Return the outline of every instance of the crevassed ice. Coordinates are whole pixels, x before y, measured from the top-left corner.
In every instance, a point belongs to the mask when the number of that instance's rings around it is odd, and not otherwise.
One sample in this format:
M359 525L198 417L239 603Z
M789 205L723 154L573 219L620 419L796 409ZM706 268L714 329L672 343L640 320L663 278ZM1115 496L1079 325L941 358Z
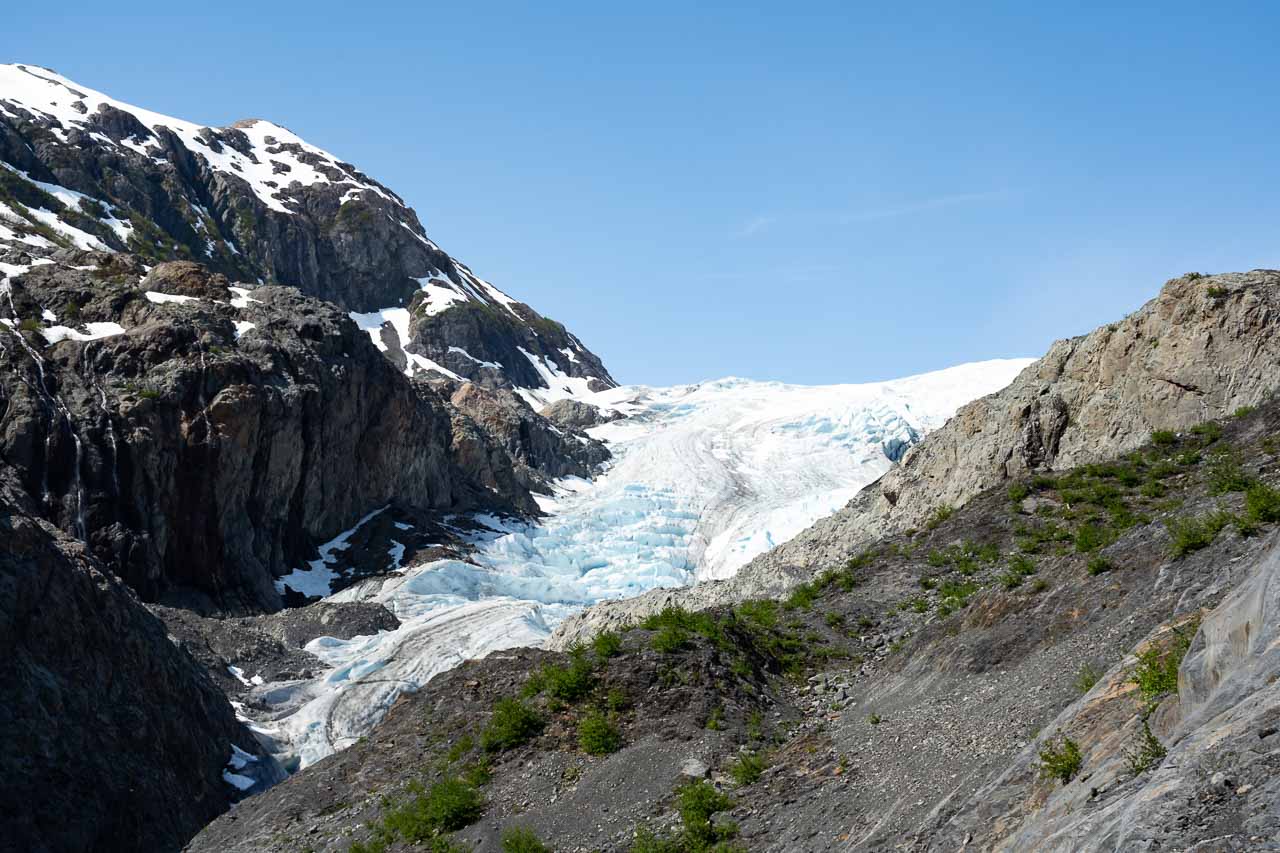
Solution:
M304 683L262 687L261 694L274 708L271 733L285 758L294 755L305 765L352 743L376 723L398 696L464 660L504 648L540 644L560 620L593 602L735 573L744 563L831 512L890 467L888 454L943 423L962 403L1005 386L1029 360L990 361L886 383L808 387L730 379L673 388L624 387L581 398L628 415L591 431L615 452L611 467L594 481L570 478L560 481L554 498L542 502L549 515L535 525L478 517L492 532L476 539L472 562L449 560L410 565L397 575L366 581L330 598L382 602L402 621L399 630L348 640L319 638L306 647L332 667L324 676Z

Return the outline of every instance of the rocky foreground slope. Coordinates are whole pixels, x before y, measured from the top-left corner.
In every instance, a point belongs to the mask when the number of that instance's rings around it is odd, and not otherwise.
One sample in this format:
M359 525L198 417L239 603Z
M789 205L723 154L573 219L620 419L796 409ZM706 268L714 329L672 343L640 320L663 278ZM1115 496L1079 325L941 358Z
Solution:
M1280 273L1268 270L1207 276L1193 273L1167 282L1158 296L1127 317L1080 337L1058 341L1043 358L1029 366L1006 389L963 406L947 424L907 452L901 463L839 511L747 565L731 580L602 604L563 624L551 644L562 648L605 627L626 623L674 603L693 608L729 603L764 594L778 594L854 548L890 532L919 528L939 509L959 507L977 493L1033 471L1057 469L1107 459L1144 443L1154 429L1181 429L1263 399L1275 389L1280 358Z
M514 651L471 662L403 698L368 739L324 760L214 821L188 848L193 851L585 850L1229 850L1266 850L1280 832L1280 704L1276 703L1275 592L1280 560L1280 404L1269 402L1176 433L1160 431L1106 462L1019 476L918 527L856 546L782 599L756 599L699 613L674 607L567 652Z

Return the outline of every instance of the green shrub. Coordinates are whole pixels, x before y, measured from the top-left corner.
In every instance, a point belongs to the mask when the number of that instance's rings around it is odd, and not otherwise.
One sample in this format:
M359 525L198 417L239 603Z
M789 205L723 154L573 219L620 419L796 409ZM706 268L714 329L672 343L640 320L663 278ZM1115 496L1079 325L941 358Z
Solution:
M738 786L750 785L758 780L768 766L768 763L764 756L754 752L743 752L729 765L729 773Z
M843 626L845 618L843 614L835 611L828 611L824 616L825 623L832 629L838 629Z
M805 610L810 609L817 598L817 591L812 584L802 583L793 589L791 593L784 603L784 608L788 610L799 609Z
M1008 496L1010 500L1015 503L1020 502L1029 496L1031 489L1027 484L1019 481L1011 484L1008 488Z
M717 706L711 710L704 725L707 730L718 731L723 728L722 717L723 713L721 708Z
M1211 444L1221 438L1222 434L1222 428L1217 422L1209 421L1196 425L1190 429L1191 434L1195 435L1200 438L1205 445Z
M1280 521L1280 491L1262 483L1253 483L1245 492L1245 513L1247 518L1256 523L1268 523Z
M926 523L926 529L933 530L946 521L954 514L954 508L949 505L943 505L938 507L930 517Z
M962 609L967 605L970 598L977 590L977 585L971 581L957 582L948 580L943 582L939 588L939 595L938 612L939 616L944 617L955 611Z
M42 327L40 320L33 318L25 318L19 322L19 330L27 332L39 332Z
M1035 574L1036 570L1035 562L1027 556L1023 555L1016 555L1009 560L1009 568L1011 572L1024 576Z
M1214 454L1208 466L1208 481L1210 494L1220 495L1232 492L1245 492L1252 483L1252 479L1244 471L1236 455L1228 450Z
M1256 411L1256 406L1246 405L1238 408L1234 411L1232 416L1235 418L1245 418L1252 414Z
M1041 578L1038 578L1032 584L1029 590L1033 593L1038 593L1046 591L1049 587L1048 582Z
M1147 704L1154 704L1165 696L1177 692L1179 667L1190 647L1191 641L1199 625L1197 620L1174 632L1174 638L1163 648L1153 643L1138 655L1138 662L1131 679Z
M684 827L686 842L695 849L711 845L736 835L736 826L716 826L711 823L711 816L718 812L733 808L733 801L726 795L718 791L708 782L699 780L686 784L677 790L677 809Z
M918 596L910 599L906 602L906 608L912 610L917 613L924 613L929 610L930 604L928 599L922 596Z
M868 715L867 721L870 725L875 726L879 725L882 722L882 718L879 714L873 713Z
M938 582L936 577L928 575L920 576L919 583L920 587L925 590L931 590L936 587Z
M848 559L845 568L849 571L855 571L867 567L877 558L878 554L877 550L873 548L869 548Z
M1114 566L1109 560L1100 554L1095 554L1088 560L1087 567L1088 575L1095 576L1114 570Z
M685 648L689 644L690 636L686 630L676 625L664 625L656 631L651 638L651 646L660 653L669 654L675 653Z
M604 631L596 636L592 642L593 649L598 657L602 660L610 658L619 654L622 648L622 641L619 635L611 631Z
M582 698L592 692L596 681L592 665L583 653L573 654L567 667L554 664L547 664L542 667L538 681L549 696L568 702L572 702Z
M1232 519L1229 513L1220 510L1198 517L1188 517L1172 519L1164 522L1171 538L1170 551L1172 556L1181 557L1212 544L1217 535Z
M1039 774L1042 779L1058 779L1062 785L1068 784L1080 771L1083 761L1082 754L1077 743L1069 737L1062 736L1044 742L1039 752Z
M518 827L509 830L503 834L501 841L503 853L552 853L552 849L542 842L533 831L527 828Z
M1129 771L1135 777L1161 762L1167 756L1167 749L1151 731L1148 720L1144 717L1141 721L1140 729L1137 735L1137 744L1131 749L1125 751Z
M1075 678L1074 684L1077 691L1082 694L1089 692L1096 684L1100 679L1103 673L1100 668L1091 663L1085 662L1080 668Z
M386 830L412 843L422 843L440 834L464 828L478 820L483 811L483 798L477 789L458 779L447 779L435 784L423 794L419 789L408 803L394 808L384 815L383 824Z
M771 600L755 600L743 602L737 606L736 611L739 618L761 628L769 629L775 627L777 623L777 612L778 606L776 602Z
M1092 522L1087 522L1077 528L1074 538L1074 545L1076 550L1081 553L1088 553L1111 543L1115 539L1109 530Z
M606 696L606 705L610 711L618 712L626 708L629 704L628 698L624 690L617 687L610 688Z
M490 720L481 734L481 747L488 752L498 752L524 744L538 735L543 729L544 721L536 711L517 699L505 698L497 702Z
M927 559L927 563L932 567L943 567L947 565L951 562L951 558L946 552L936 549L929 552Z
M580 720L577 728L579 745L584 752L593 755L606 755L617 751L621 746L621 735L617 728L600 711L591 711Z
M1010 571L1002 574L999 579L1001 584L1005 589L1010 590L1021 586L1024 581L1024 576L1015 572Z
M1157 430L1152 433L1150 439L1151 444L1159 448L1169 448L1175 445L1177 441L1176 435L1173 431L1167 430Z

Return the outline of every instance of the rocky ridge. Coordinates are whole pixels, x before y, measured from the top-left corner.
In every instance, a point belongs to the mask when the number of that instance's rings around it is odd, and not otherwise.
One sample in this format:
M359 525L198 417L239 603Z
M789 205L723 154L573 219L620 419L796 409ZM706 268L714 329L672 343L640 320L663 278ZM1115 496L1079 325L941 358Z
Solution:
M1059 469L1108 458L1144 443L1154 429L1181 429L1267 398L1280 384L1274 367L1280 360L1280 273L1268 269L1208 276L1193 273L1165 284L1158 296L1121 321L1076 338L1058 341L1006 389L963 406L953 419L908 451L900 463L838 512L745 566L734 578L677 591L659 590L626 601L601 603L563 624L550 643L560 649L601 629L627 623L674 603L693 608L731 603L760 595L777 594L840 560L848 551L885 533L923 527L935 513L959 507L977 493L1033 471Z
M134 252L149 261L194 260L236 282L289 285L346 309L405 371L470 379L486 386L524 389L532 400L546 402L566 394L565 387L601 389L615 385L601 361L563 327L484 281L428 238L413 210L394 192L346 162L270 122L254 118L220 128L208 127L129 105L35 65L0 65L0 236L37 248L59 247Z
M520 830L562 851L735 849L764 850L1144 849L1263 850L1280 829L1275 787L1276 737L1273 593L1280 503L1280 404L1271 402L1177 434L1157 432L1131 454L987 488L937 523L880 538L780 600L754 600L700 614L673 608L570 653L514 651L471 662L405 697L368 739L307 769L213 823L190 845L190 850L317 850L499 849ZM444 826L430 815L458 784L474 792L474 804ZM537 722L514 733L502 701L518 701ZM602 716L617 740L594 739ZM1059 758L1068 739L1079 757L1075 763Z

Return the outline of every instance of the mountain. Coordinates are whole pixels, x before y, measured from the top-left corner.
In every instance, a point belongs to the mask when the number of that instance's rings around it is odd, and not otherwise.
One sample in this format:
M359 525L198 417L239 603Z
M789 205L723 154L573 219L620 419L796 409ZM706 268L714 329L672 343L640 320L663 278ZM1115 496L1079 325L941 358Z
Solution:
M540 645L563 619L596 602L733 574L742 564L842 505L860 488L880 476L905 449L944 421L966 399L1003 386L1027 362L1012 360L971 364L906 379L860 385L806 387L732 379L671 388L623 387L587 397L605 419L587 432L606 442L613 455L608 468L591 480L563 479L555 495L538 497L546 515L528 522L482 516L470 550L404 560L402 571L366 579L339 591L327 600L382 605L400 618L395 629L307 647L322 663L310 678L278 683L253 658L227 660L264 683L243 691L244 713L272 733L274 755L289 766L311 764L362 739L401 698L466 660L513 647ZM327 574L309 569L281 579L300 587L325 583Z
M592 640L559 650L515 648L464 663L401 698L370 733L212 823L190 845L197 851L396 850L432 843L437 849L704 850L818 851L823 850L1263 850L1278 836L1276 582L1280 564L1279 376L1274 352L1280 273L1257 272L1174 280L1133 317L1055 347L1002 390L967 405L862 494L882 502L885 481L920 483L897 493L896 511L924 522L864 528L818 522L824 548L820 572L797 565L779 590L692 611L693 593L663 590L664 608L595 627ZM1052 430L1028 428L1030 399L1058 412L1056 398L1069 414ZM860 496L838 514L848 517L864 505Z
M349 637L399 624L381 605L301 605L363 577L397 571L403 563L469 552L473 513L532 520L557 478L591 476L610 456L603 444L586 436L563 398L615 385L598 359L568 331L483 281L432 243L401 198L352 167L267 121L211 129L130 106L32 65L0 66L0 477L5 487L0 515L11 540L0 565L6 597L5 730L18 747L6 769L2 796L8 844L29 850L175 849L216 814L280 778L268 735L247 729L228 700L256 683L228 659L265 661L251 675L309 679L322 663L301 648L322 635Z
M473 380L485 387L518 388L540 407L577 389L599 390L615 384L597 357L563 327L482 280L428 239L414 211L395 193L352 166L269 121L249 119L221 128L207 127L129 105L35 65L0 64L0 235L29 245L132 252L150 261L193 260L235 282L288 285L348 310L407 373L430 372Z
M961 506L973 495L1034 471L1101 461L1138 446L1155 430L1180 429L1264 399L1277 387L1275 366L1280 360L1280 342L1271 333L1280 305L1280 272L1257 270L1210 276L1195 273L1167 282L1158 295L1130 316L1080 337L1056 342L1044 357L1027 367L1007 388L962 406L951 421L904 455L901 463L839 510L781 546L760 556L728 582L696 585L677 596L653 595L601 606L566 622L551 642L562 645L588 637L602 626L633 621L676 600L692 608L778 593L845 558L863 544L888 533L923 527L938 510Z

